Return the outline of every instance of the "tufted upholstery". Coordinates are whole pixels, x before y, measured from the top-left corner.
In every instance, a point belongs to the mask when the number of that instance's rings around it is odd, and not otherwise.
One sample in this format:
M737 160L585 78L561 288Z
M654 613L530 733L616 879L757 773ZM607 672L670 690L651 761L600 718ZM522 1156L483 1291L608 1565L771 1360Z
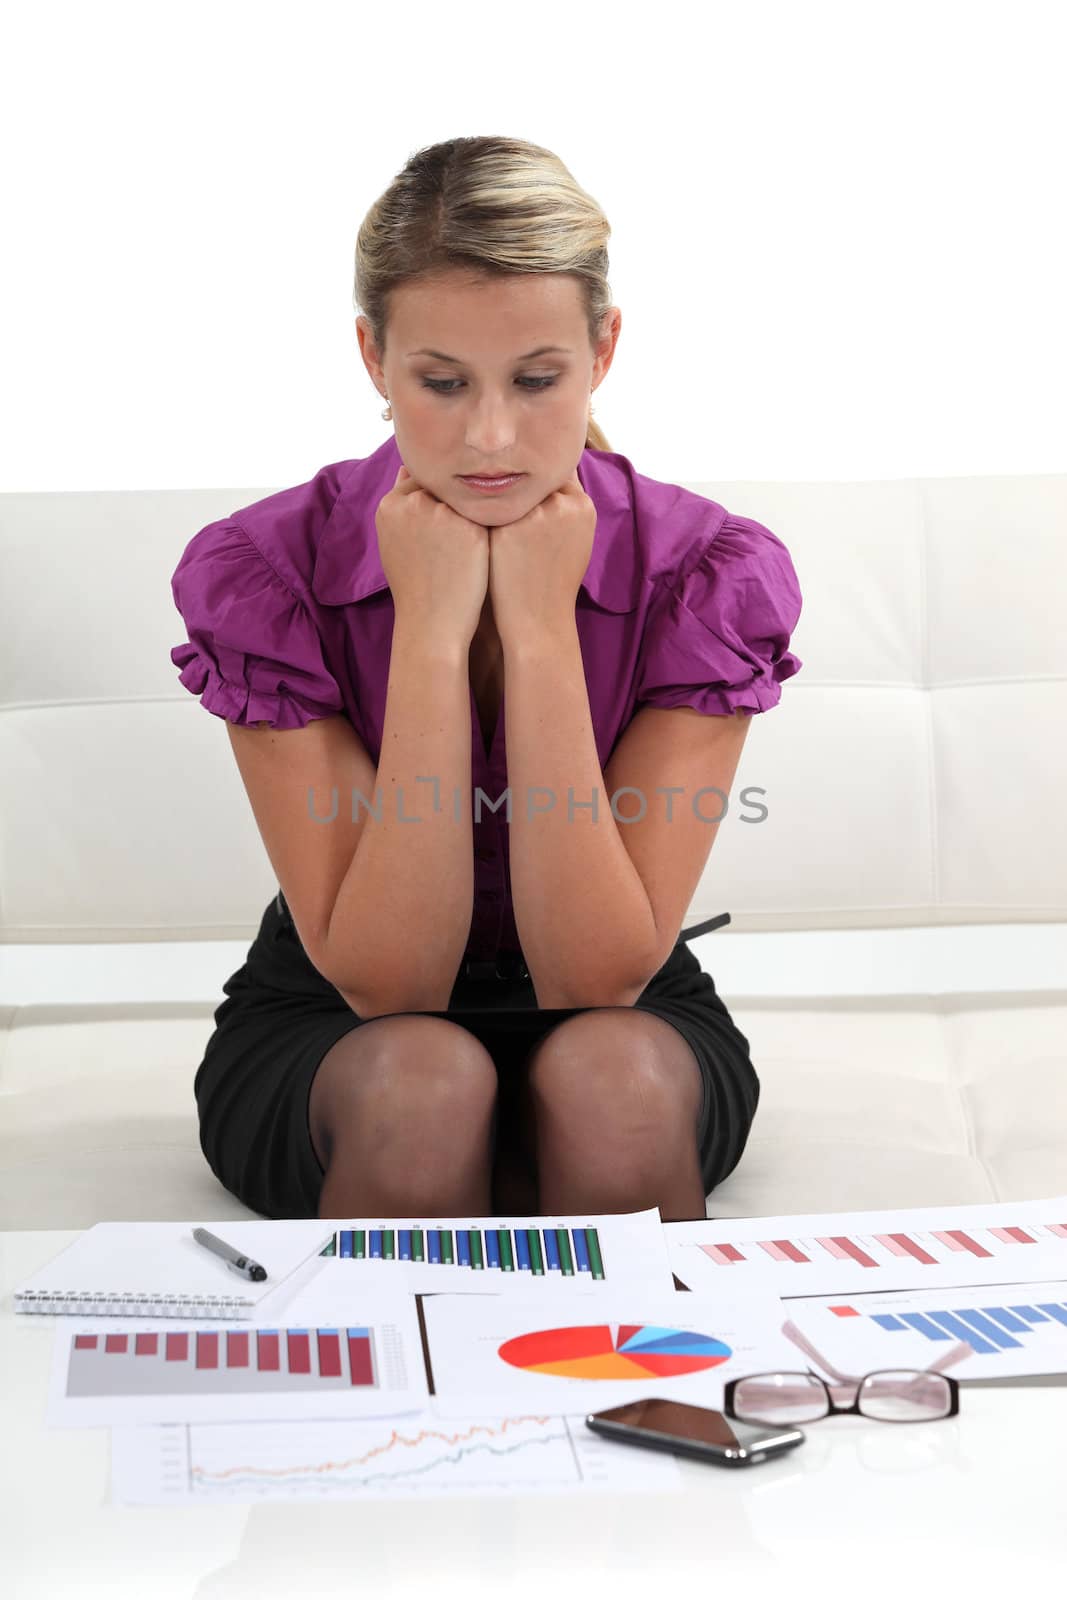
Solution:
M685 925L729 909L733 923L692 944L750 1042L762 1083L761 1107L741 1165L712 1195L712 1215L749 1215L1035 1197L1062 1192L1067 1164L1067 543L1067 475L840 483L691 483L687 486L769 526L790 548L805 598L792 645L805 667L751 731L724 821ZM168 584L185 543L204 524L273 491L255 487L218 490L4 494L0 504L0 1227L81 1228L101 1219L220 1218L250 1214L217 1183L199 1149L192 1083L227 976L239 965L276 885L221 724L180 687L168 651L185 636Z

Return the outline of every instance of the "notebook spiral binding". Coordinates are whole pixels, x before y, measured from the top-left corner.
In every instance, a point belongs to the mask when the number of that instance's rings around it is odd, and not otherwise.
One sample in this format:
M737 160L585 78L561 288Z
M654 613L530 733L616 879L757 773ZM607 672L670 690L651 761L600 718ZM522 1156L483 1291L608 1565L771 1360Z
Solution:
M161 1294L139 1295L122 1292L97 1292L81 1294L47 1290L26 1290L15 1295L16 1310L31 1313L46 1314L53 1311L90 1315L120 1316L201 1317L228 1317L251 1309L254 1303L244 1296L215 1294L202 1296Z

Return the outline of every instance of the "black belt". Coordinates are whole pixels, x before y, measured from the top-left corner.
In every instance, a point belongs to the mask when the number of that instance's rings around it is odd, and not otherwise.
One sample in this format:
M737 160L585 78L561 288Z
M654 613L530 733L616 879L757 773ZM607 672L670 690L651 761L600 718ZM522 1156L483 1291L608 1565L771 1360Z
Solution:
M521 955L506 952L491 960L478 960L467 957L461 963L458 976L470 979L496 979L504 981L524 980L530 977L528 969Z
M512 980L529 978L530 974L522 956L515 954L501 954L494 960L478 960L466 957L459 968L459 975L466 978ZM679 932L679 943L711 931L727 924L731 921L730 913L724 913Z
M510 980L525 979L531 976L521 954L502 954L492 960L477 960L467 957L461 964L458 975L466 978ZM729 923L731 919L729 912L722 914L680 932L678 943L711 931Z

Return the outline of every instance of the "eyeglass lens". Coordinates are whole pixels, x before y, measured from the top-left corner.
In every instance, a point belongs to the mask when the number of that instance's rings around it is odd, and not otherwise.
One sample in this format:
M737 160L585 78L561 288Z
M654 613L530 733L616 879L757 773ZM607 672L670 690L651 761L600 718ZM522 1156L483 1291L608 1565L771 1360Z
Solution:
M860 1382L857 1397L861 1414L881 1421L933 1421L950 1413L952 1392L946 1379L938 1373L915 1371L886 1371L867 1376ZM830 1408L825 1388L814 1376L801 1373L772 1373L739 1380L733 1399L734 1411L739 1420L788 1424L814 1421L829 1414ZM833 1386L839 1404L851 1404L854 1386Z

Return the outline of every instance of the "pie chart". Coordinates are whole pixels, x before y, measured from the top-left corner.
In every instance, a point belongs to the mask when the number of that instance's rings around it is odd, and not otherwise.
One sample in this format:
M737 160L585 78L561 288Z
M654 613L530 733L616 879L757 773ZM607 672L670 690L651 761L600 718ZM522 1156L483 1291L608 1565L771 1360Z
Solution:
M649 1325L611 1325L557 1327L516 1336L499 1345L499 1354L508 1364L528 1371L583 1380L648 1380L705 1370L719 1365L734 1353L723 1341L687 1330Z

